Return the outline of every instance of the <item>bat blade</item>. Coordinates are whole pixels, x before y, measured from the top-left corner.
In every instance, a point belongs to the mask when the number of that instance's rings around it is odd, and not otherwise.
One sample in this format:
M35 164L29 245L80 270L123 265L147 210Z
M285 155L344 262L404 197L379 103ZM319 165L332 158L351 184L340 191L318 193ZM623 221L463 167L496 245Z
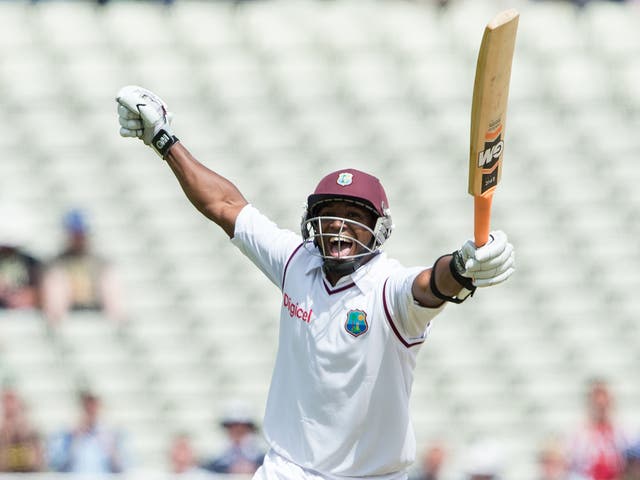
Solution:
M495 189L501 177L509 87L519 17L519 13L512 8L499 13L488 24L485 29L478 55L472 102L470 142L469 173L468 191L474 198L474 236L477 247L483 245L488 241L492 200Z

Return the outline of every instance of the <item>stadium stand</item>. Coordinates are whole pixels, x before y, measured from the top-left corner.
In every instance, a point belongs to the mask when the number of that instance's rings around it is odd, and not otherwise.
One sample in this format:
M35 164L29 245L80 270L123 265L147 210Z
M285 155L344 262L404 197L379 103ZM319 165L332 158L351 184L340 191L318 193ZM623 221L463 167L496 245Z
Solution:
M443 251L451 251L470 235L472 207L466 191L468 124L475 57L484 24L506 2L460 0L441 10L426 2L282 0L240 3L182 0L167 8L148 2L111 2L100 8L90 2L0 2L0 110L5 120L0 138L0 202L16 202L29 209L35 224L28 246L45 259L60 243L57 218L70 205L81 205L92 214L94 248L114 260L125 284L129 321L123 326L107 322L97 314L74 314L53 334L37 312L0 311L0 373L15 380L36 424L45 435L74 420L74 395L86 382L103 396L107 418L127 430L135 452L135 472L166 472L171 434L187 430L201 453L213 453L223 440L216 424L224 400L243 396L261 416L276 346L278 293L218 231L189 206L172 174L151 152L117 135L114 95L122 85L136 82L161 94L175 113L174 129L200 160L236 182L248 199L285 227L297 230L304 200L322 174L347 165L380 175L390 196L396 228L386 250L406 264L429 264ZM412 407L419 447L443 437L452 448L445 479L459 478L464 449L477 437L489 435L509 446L506 479L533 480L538 446L549 434L565 432L581 417L584 381L595 374L609 379L618 397L618 416L640 432L640 305L636 293L640 287L640 202L637 160L640 142L640 8L630 4L592 2L579 11L567 2L508 2L522 12L513 72L503 180L496 194L493 225L508 232L517 248L518 271L513 279L439 316L419 358Z

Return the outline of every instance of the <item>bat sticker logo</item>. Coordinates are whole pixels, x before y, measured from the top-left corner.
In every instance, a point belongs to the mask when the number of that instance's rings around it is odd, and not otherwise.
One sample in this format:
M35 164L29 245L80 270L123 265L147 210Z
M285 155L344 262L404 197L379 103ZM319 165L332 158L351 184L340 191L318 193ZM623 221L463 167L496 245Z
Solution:
M502 125L500 124L497 128L485 135L484 150L478 153L478 168L482 168L481 182L480 189L482 194L497 185L499 173L499 167L498 163L502 157L504 146L504 142L502 139Z
M478 167L485 169L491 169L499 160L502 154L504 147L504 141L501 140L501 136L499 135L494 142L485 143L485 149L478 153Z

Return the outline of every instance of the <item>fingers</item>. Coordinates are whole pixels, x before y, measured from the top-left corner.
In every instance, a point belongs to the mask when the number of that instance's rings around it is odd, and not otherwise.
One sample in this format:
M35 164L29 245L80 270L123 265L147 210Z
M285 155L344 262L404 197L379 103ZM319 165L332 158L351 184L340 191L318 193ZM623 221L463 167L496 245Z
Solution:
M515 270L515 257L514 248L512 244L508 242L506 234L501 231L495 231L490 233L490 238L488 243L480 248L476 248L474 242L469 241L462 246L462 251L467 258L465 265L465 270L464 275L473 279L473 284L477 287L484 287L494 285L503 282L511 276Z
M152 124L161 119L166 113L166 108L164 102L156 95L147 89L133 85L129 85L120 89L116 96L116 100L119 105L118 110L119 116L129 119L141 118L147 123Z
M516 268L510 268L498 275L490 278L474 280L473 284L479 288L491 286L501 283L508 279L512 275Z
M131 112L137 114L138 112L138 104L143 103L142 98L143 93L145 90L144 88L133 85L129 85L121 88L118 92L116 96L116 100L119 104L127 109Z
M497 256L490 257L485 260L480 260L477 258L470 258L465 265L467 273L473 273L481 271L490 270L494 269L504 264L507 260L511 258L513 254L513 244L507 243L502 250L496 249Z
M501 274L507 270L515 268L515 257L512 252L508 257L501 262L497 264L490 266L484 264L478 269L472 272L466 272L474 279L487 279Z
M133 111L123 104L121 104L118 98L118 105L117 110L119 118L130 120L136 119L140 120L140 115L136 107Z
M119 116L119 123L121 127L128 129L142 129L143 127L143 123L140 118L136 119L128 119L121 116Z
M137 130L129 129L122 127L124 128L120 128L120 135L123 137L132 137L141 138L143 134L143 130Z
M482 262L495 257L499 256L507 245L507 237L505 233L501 231L495 231L490 234L489 242L483 246L477 249L474 256L476 260Z
M136 137L140 139L147 145L151 146L155 152L163 158L167 151L177 140L170 129L171 115L162 99L147 89L134 85L128 85L120 89L116 95L117 109L120 128L119 132L122 137ZM154 143L153 138L158 135L158 141Z
M142 138L147 144L151 139L146 137L152 135L153 128L148 128L163 120L164 111L165 111L160 99L145 89L135 86L126 86L119 91L116 100L118 104L117 108L120 127L120 135L123 137L133 137ZM145 136L145 129L149 131Z
M130 110L125 106L119 103L118 106L118 114L120 127L120 135L123 137L135 137L140 138L143 133L143 123L139 114Z

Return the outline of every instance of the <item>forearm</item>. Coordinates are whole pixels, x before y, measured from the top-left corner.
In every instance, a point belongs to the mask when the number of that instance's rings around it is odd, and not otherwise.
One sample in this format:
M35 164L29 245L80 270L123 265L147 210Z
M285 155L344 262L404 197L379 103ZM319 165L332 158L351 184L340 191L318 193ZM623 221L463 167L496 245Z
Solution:
M168 152L165 159L174 173L190 202L205 216L220 226L230 238L233 237L236 218L243 207L248 203L233 183L205 166L196 160L182 143L178 142Z
M416 278L413 284L412 291L415 300L422 305L428 307L439 307L444 301L435 294L431 288L434 282L440 294L450 297L455 297L460 293L463 287L453 276L450 269L451 255L446 255L437 260L433 267L422 271ZM431 278L435 272L435 277L432 282Z

